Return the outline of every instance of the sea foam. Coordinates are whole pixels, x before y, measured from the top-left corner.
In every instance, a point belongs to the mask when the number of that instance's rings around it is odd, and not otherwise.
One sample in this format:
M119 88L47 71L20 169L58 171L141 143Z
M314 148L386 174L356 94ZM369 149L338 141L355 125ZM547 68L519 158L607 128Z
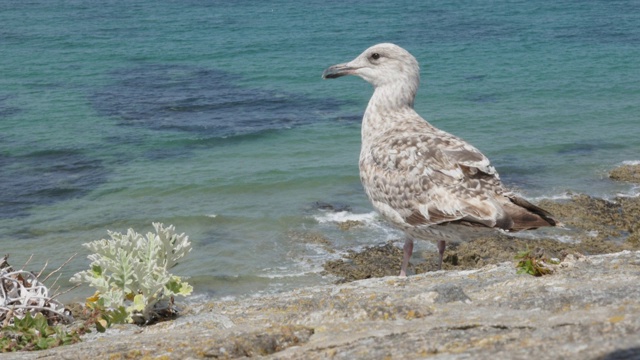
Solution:
M372 224L378 221L379 217L376 212L360 213L354 213L347 211L341 211L337 212L323 212L314 216L314 219L320 223L325 223L332 222L339 223L347 221L360 221L366 224Z

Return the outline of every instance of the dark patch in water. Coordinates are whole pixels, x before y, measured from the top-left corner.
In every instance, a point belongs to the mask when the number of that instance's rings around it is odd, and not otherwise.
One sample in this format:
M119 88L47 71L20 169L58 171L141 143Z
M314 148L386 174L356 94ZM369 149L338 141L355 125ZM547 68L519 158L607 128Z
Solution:
M317 201L311 204L311 209L314 210L320 210L329 211L333 212L352 211L352 210L351 206L346 204L340 203L329 203L321 201Z
M484 80L487 76L488 75L469 75L471 76L466 76L464 79L468 81L480 81Z
M467 96L467 100L472 102L479 103L495 103L498 101L498 97L493 94L475 94L473 95Z
M142 67L122 69L111 73L116 81L114 85L107 87L91 96L91 101L95 109L102 115L119 118L122 125L138 125L157 130L192 132L199 136L221 138L263 132L269 130L288 128L316 122L327 117L321 116L336 111L343 102L331 99L313 99L301 95L276 91L241 87L235 84L241 78L223 71L183 66L150 65Z
M104 137L107 144L129 144L140 145L141 155L151 159L178 158L188 156L192 149L209 147L240 139L244 140L282 129L332 118L329 114L336 113L342 103L336 100L317 100L294 94L240 87L235 84L240 78L225 72L188 67L156 65L116 71L111 75L116 79L115 83L90 96L92 104L101 115L116 117L123 126L136 126L160 131L185 132L192 134L186 137L173 138L166 141L159 140L155 146L131 131L124 135ZM0 154L0 218L10 218L28 215L31 208L35 206L46 205L83 196L106 181L107 173L102 160L91 158L78 149L61 149L34 152L24 155ZM15 114L19 109L5 105L10 96L0 96L0 118ZM126 162L131 158L129 154L122 154L115 163Z
M336 118L339 121L343 121L350 122L361 123L363 116L362 112L361 114L343 115Z
M587 143L574 143L570 144L561 145L558 151L558 154L589 154L596 150L597 146L593 144Z
M599 9L597 5L586 10L592 14L585 14L576 18L586 19L590 18L594 21L585 21L574 24L571 26L557 26L549 32L550 36L555 39L604 44L621 44L636 45L640 43L640 37L638 32L636 23L633 16L625 16L630 13L630 9L622 6L612 12L612 7L617 5L613 2L602 2L607 9ZM610 14L609 16L600 16L606 12Z
M14 115L20 111L20 109L19 108L6 105L7 100L11 97L7 95L0 95L0 120L11 116Z
M105 181L107 174L100 160L93 159L76 150L62 150L40 151L20 156L12 156L0 155L0 218L10 218L28 215L29 209L34 206L52 204L56 202L75 198L85 195L94 188Z
M598 150L607 149L613 149L624 148L624 145L618 144L608 143L600 141L594 141L592 142L583 142L560 145L557 151L558 154L567 155L589 155Z

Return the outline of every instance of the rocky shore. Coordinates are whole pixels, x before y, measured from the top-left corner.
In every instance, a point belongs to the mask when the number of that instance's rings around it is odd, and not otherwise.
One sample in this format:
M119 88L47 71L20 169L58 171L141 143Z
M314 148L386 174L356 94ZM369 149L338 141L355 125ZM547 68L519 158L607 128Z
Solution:
M264 357L278 359L632 359L640 356L640 198L619 197L609 201L577 194L567 201L540 203L563 222L573 242L560 242L551 237L529 239L503 234L479 238L447 250L444 271L434 271L435 255L414 262L412 269L416 274L407 278L399 278L400 249L390 244L375 246L325 265L325 270L341 279L339 284L306 288L279 294L213 302L187 307L179 318L150 326L116 325L103 334L89 334L82 343L38 352L3 354L2 359L131 359L135 358L164 359ZM516 274L514 254L526 249L544 259L558 258L561 262L549 266L554 272L540 277Z
M188 309L187 314L177 319L142 328L131 325L119 325L98 336L92 335L82 343L36 352L3 355L3 359L128 359L136 358L167 359L210 358L226 359L263 356L276 359L548 359L630 359L640 354L640 251L625 251L620 253L582 257L568 256L551 275L540 277L517 275L512 262L487 265L477 270L429 272L406 278L392 277L366 279L338 285L307 288L276 295L204 304Z

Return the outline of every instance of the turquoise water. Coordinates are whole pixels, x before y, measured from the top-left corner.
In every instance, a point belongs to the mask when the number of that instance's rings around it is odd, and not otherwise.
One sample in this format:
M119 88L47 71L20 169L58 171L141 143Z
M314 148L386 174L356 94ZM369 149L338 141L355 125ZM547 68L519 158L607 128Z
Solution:
M340 256L340 252L401 237L374 217L358 179L359 123L372 87L356 77L323 82L320 77L324 67L349 60L377 42L394 42L411 51L421 63L422 85L416 100L416 110L435 125L469 141L490 157L507 185L532 198L562 197L569 191L607 197L638 192L633 186L609 182L606 171L626 161L640 161L640 4L636 1L526 1L505 2L441 1L414 2L274 1L142 1L130 2L48 1L0 3L0 239L1 249L17 266L34 253L34 263L60 264L72 253L80 253L65 269L64 278L89 266L82 243L106 237L106 230L150 232L152 221L161 221L189 234L195 249L174 273L189 276L198 293L216 297L278 290L332 281L319 273L323 261ZM345 219L362 219L368 226L349 232L340 232L334 222ZM331 246L309 240L309 234L322 234ZM67 296L85 296L93 291L83 288ZM342 211L325 210L328 203Z

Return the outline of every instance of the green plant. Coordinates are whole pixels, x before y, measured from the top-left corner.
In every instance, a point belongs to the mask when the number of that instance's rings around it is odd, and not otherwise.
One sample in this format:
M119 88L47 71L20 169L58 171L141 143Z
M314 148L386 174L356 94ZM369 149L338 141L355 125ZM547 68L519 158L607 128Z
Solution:
M37 313L34 317L28 311L23 318L14 318L13 325L6 326L2 328L0 342L0 352L39 350L79 342L80 338L79 334L75 332L68 333L62 325L50 326L46 318L42 313Z
M177 295L187 296L192 292L192 287L177 276L171 274L167 271L177 265L179 260L191 251L191 244L185 234L176 234L175 229L172 225L165 228L162 223L153 223L156 233L149 232L145 237L131 229L125 234L108 231L110 239L101 239L83 245L94 253L88 256L91 261L90 269L75 274L70 281L81 283L86 283L97 289L97 295L100 302L99 306L114 310L125 309L128 321L140 324L149 322L166 313L173 313L173 297Z
M522 274L526 273L535 276L540 276L547 275L552 273L552 269L548 268L545 263L545 259L542 257L537 257L531 253L530 249L523 251L519 252L514 258L519 261L516 266L517 270L517 274Z
M127 323L129 318L129 314L123 305L115 309L108 309L104 304L104 299L99 297L99 293L96 293L93 297L88 298L83 312L85 320L82 330L88 332L90 324L93 324L98 332L105 332L107 328L114 324L120 324Z

